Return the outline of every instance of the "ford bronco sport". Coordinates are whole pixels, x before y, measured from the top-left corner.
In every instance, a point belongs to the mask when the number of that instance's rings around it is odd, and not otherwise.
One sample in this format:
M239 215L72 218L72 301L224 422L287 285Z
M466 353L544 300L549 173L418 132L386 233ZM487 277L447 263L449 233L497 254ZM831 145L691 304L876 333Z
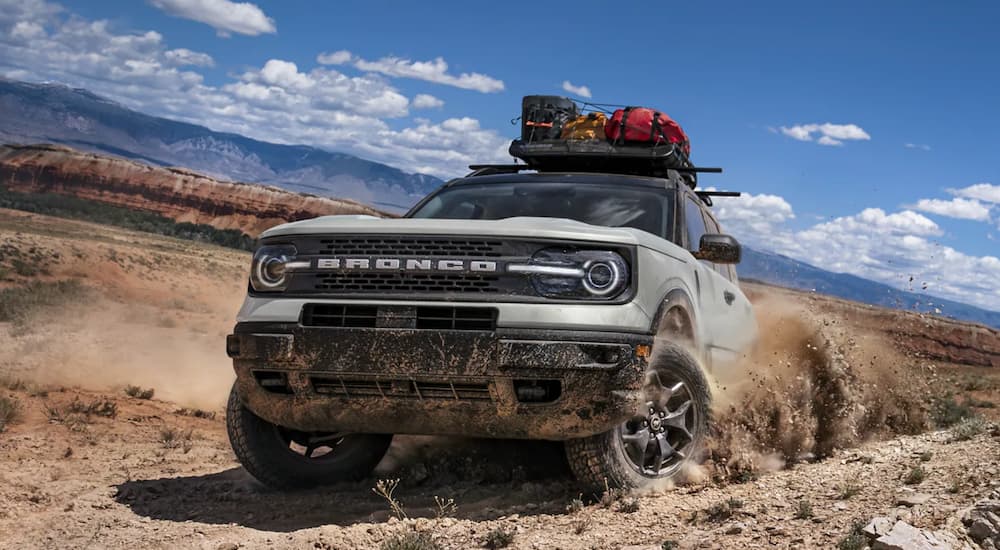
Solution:
M273 488L306 487L365 476L381 461L395 433L563 440L572 471L585 484L638 488L677 474L688 460L694 460L707 431L711 398L707 374L732 362L757 335L750 304L738 286L733 265L741 257L738 242L722 233L709 208L709 193L693 191L675 170L660 178L594 173L518 173L518 167L487 167L444 185L398 220L361 216L330 216L281 225L263 233L253 258L249 292L226 346L238 375L228 403L227 428L237 458L254 477Z

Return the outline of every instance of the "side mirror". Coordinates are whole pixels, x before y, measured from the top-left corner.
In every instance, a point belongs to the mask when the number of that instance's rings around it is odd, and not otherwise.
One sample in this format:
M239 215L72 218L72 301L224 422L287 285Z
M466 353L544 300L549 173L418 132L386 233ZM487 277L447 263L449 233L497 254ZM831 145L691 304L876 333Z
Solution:
M694 253L695 258L721 264L736 264L740 262L741 258L741 247L735 238L729 235L721 234L705 234L700 238L699 250Z

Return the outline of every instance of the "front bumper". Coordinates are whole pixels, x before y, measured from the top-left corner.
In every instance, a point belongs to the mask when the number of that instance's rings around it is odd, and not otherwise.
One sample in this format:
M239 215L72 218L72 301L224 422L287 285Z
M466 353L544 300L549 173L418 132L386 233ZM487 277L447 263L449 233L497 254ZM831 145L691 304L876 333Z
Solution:
M377 433L440 434L486 437L562 440L596 434L612 428L633 415L639 403L639 393L652 336L626 333L500 329L484 331L306 327L296 323L239 323L227 341L227 350L234 361L239 395L249 409L269 422L304 431L340 431Z

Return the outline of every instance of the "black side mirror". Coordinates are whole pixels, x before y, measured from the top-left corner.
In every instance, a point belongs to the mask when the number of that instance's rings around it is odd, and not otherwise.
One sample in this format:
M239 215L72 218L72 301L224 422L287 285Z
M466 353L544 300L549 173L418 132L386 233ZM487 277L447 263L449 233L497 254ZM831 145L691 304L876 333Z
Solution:
M740 262L741 258L741 247L735 238L729 235L721 234L705 234L700 238L699 250L693 254L697 259L722 264L736 264Z

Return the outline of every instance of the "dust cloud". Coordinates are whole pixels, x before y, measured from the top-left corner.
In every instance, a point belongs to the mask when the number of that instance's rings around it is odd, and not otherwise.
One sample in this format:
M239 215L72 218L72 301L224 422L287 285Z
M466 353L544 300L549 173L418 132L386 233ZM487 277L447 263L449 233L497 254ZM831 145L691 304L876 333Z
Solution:
M838 317L811 312L804 303L781 296L760 296L755 304L761 334L757 347L738 364L716 370L713 408L714 424L708 447L706 467L716 479L745 479L763 471L776 470L799 461L825 457L839 449L852 447L870 439L920 432L929 427L930 390L936 374L931 366L911 363L880 335L856 333Z
M223 407L235 374L224 350L224 336L232 324L196 311L187 311L135 302L119 302L92 293L84 303L39 312L30 319L30 328L14 326L0 330L0 373L47 387L75 387L97 391L119 390L129 384L154 389L156 398L187 407L215 410Z

